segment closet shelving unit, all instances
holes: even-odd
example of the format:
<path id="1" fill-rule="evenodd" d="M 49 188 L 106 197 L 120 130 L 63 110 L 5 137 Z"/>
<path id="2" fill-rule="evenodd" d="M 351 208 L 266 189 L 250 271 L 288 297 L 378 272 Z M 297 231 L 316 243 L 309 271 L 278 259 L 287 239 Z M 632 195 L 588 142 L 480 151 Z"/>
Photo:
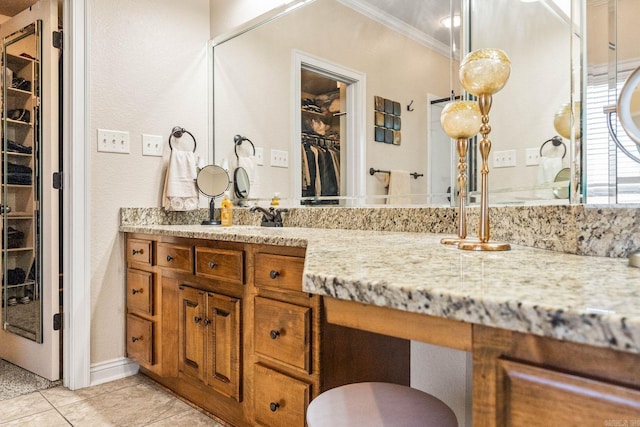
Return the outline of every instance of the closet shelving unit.
<path id="1" fill-rule="evenodd" d="M 2 68 L 4 75 L 0 81 L 2 88 L 2 149 L 2 183 L 0 213 L 2 220 L 2 282 L 3 306 L 9 310 L 9 306 L 19 304 L 28 304 L 39 298 L 38 288 L 34 271 L 38 252 L 38 222 L 39 218 L 38 157 L 39 125 L 38 121 L 40 101 L 39 96 L 39 64 L 35 31 L 27 31 L 9 43 L 4 44 L 5 48 L 2 53 Z M 12 169 L 20 170 L 20 179 L 11 179 Z M 3 321 L 7 324 L 12 324 L 10 311 L 6 312 Z M 17 88 L 16 79 L 23 79 L 27 84 Z M 26 111 L 21 117 L 16 112 Z M 32 332 L 26 328 L 25 333 Z"/>

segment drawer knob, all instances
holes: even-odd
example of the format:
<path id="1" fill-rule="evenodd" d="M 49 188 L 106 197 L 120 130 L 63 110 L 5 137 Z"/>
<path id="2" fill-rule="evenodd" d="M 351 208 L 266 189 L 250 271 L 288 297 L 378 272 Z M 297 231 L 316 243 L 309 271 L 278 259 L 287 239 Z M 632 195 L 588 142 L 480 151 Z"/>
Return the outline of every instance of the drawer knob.
<path id="1" fill-rule="evenodd" d="M 135 255 L 133 256 L 140 254 L 141 256 L 144 252 L 144 250 L 142 249 L 136 250 L 138 249 L 133 249 L 132 251 L 132 255 Z"/>
<path id="2" fill-rule="evenodd" d="M 270 278 L 272 279 L 276 279 L 280 274 L 280 272 L 275 270 L 271 270 L 270 273 Z"/>
<path id="3" fill-rule="evenodd" d="M 135 295 L 139 293 L 142 293 L 143 291 L 142 287 L 141 289 L 132 289 L 132 294 Z"/>
<path id="4" fill-rule="evenodd" d="M 134 342 L 134 343 L 140 340 L 142 340 L 142 337 L 132 337 L 132 342 Z"/>
<path id="5" fill-rule="evenodd" d="M 270 409 L 272 412 L 276 412 L 279 407 L 280 407 L 279 403 L 273 402 L 272 401 L 269 405 Z"/>
<path id="6" fill-rule="evenodd" d="M 271 330 L 270 333 L 270 337 L 275 340 L 276 339 L 280 336 L 280 331 L 275 330 Z"/>
<path id="7" fill-rule="evenodd" d="M 196 324 L 202 321 L 202 318 L 198 316 L 196 316 L 195 318 L 194 316 L 194 321 Z"/>
<path id="8" fill-rule="evenodd" d="M 209 262 L 208 266 L 209 266 L 210 269 L 215 269 L 217 267 L 217 263 L 213 262 Z"/>
<path id="9" fill-rule="evenodd" d="M 167 255 L 166 259 L 168 263 L 169 262 L 172 262 L 174 259 L 171 255 Z"/>

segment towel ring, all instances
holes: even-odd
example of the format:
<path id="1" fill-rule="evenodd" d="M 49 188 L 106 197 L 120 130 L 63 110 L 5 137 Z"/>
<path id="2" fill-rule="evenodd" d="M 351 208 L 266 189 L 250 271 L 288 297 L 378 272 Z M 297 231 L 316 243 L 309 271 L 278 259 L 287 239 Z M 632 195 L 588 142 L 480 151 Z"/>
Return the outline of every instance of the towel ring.
<path id="1" fill-rule="evenodd" d="M 547 143 L 551 142 L 554 147 L 557 147 L 561 145 L 563 146 L 564 150 L 562 157 L 564 159 L 566 155 L 567 149 L 561 137 L 556 135 L 550 139 L 544 142 L 540 148 L 540 157 L 543 157 L 542 151 L 544 147 Z"/>
<path id="2" fill-rule="evenodd" d="M 256 152 L 255 147 L 251 140 L 247 138 L 240 135 L 235 135 L 234 138 L 234 151 L 237 159 L 239 160 L 239 156 L 237 151 L 237 147 L 243 143 L 244 141 L 248 141 L 250 143 L 253 150 L 253 154 L 255 157 Z"/>
<path id="3" fill-rule="evenodd" d="M 179 126 L 175 126 L 172 130 L 170 135 L 169 138 L 169 146 L 172 151 L 173 149 L 171 143 L 171 139 L 174 138 L 181 138 L 185 132 L 186 133 L 188 134 L 192 137 L 194 144 L 193 152 L 195 153 L 197 145 L 197 142 L 195 138 L 192 133 L 183 128 Z"/>

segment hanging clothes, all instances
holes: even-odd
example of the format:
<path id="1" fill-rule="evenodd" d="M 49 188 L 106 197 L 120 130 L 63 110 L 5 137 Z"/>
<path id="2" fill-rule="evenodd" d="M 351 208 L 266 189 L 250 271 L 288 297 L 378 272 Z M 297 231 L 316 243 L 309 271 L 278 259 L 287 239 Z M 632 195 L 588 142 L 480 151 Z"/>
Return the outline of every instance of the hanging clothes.
<path id="1" fill-rule="evenodd" d="M 309 135 L 303 135 L 301 155 L 302 157 L 302 169 L 301 174 L 302 184 L 302 197 L 336 196 L 340 195 L 340 160 L 338 144 L 337 140 L 329 140 Z"/>

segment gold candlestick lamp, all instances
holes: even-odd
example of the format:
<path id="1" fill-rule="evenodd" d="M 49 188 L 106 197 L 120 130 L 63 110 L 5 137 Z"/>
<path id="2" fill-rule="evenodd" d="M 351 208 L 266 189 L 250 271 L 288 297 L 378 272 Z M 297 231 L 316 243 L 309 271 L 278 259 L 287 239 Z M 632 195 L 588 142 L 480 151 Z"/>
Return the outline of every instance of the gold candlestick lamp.
<path id="1" fill-rule="evenodd" d="M 459 248 L 465 250 L 500 251 L 511 249 L 508 243 L 490 242 L 490 224 L 488 210 L 488 159 L 491 147 L 491 142 L 488 137 L 491 130 L 489 123 L 489 113 L 492 103 L 492 95 L 501 90 L 508 80 L 511 68 L 509 59 L 505 52 L 499 49 L 481 49 L 469 53 L 465 56 L 460 65 L 459 76 L 462 85 L 466 91 L 478 97 L 478 103 L 482 118 L 482 124 L 480 128 L 482 139 L 479 144 L 479 150 L 482 161 L 481 174 L 481 185 L 480 218 L 478 230 L 478 241 L 463 241 L 458 244 Z"/>
<path id="2" fill-rule="evenodd" d="M 458 175 L 457 179 L 459 191 L 458 232 L 458 236 L 454 238 L 444 238 L 440 240 L 442 244 L 456 245 L 465 240 L 467 233 L 465 204 L 466 200 L 467 177 L 466 172 L 467 167 L 466 162 L 468 143 L 468 139 L 472 137 L 478 133 L 482 124 L 482 116 L 477 102 L 471 101 L 457 101 L 449 103 L 443 110 L 440 119 L 442 127 L 449 137 L 456 140 L 456 147 L 459 158 L 458 165 Z"/>

